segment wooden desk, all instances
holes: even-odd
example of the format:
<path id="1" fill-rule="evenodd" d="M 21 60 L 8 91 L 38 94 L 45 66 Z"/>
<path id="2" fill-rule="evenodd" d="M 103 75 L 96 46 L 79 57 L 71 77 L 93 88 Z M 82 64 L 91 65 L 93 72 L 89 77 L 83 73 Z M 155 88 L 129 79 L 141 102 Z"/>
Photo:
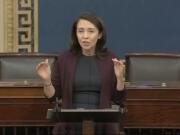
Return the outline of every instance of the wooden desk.
<path id="1" fill-rule="evenodd" d="M 44 97 L 43 92 L 43 85 L 39 82 L 19 81 L 17 82 L 0 82 L 0 126 L 19 126 L 24 125 L 22 126 L 29 125 L 37 125 L 41 126 L 46 125 L 53 125 L 46 118 L 47 109 L 52 107 L 48 100 Z"/>
<path id="2" fill-rule="evenodd" d="M 128 93 L 127 100 L 127 105 L 128 111 L 126 115 L 125 122 L 125 127 L 131 127 L 160 128 L 180 128 L 180 116 L 179 118 L 180 112 L 180 88 L 178 85 L 162 86 L 137 86 L 133 87 L 131 86 L 127 86 L 127 95 Z"/>
<path id="3" fill-rule="evenodd" d="M 180 128 L 180 116 L 179 118 L 180 110 L 180 87 L 173 86 L 167 87 L 132 87 L 128 86 L 126 87 L 128 96 L 127 97 L 127 105 L 128 111 L 125 118 L 125 127 L 130 128 L 142 127 L 149 128 Z M 47 109 L 53 107 L 49 102 L 43 95 L 43 87 L 41 83 L 35 82 L 28 83 L 26 82 L 0 82 L 0 126 L 15 126 L 28 125 L 47 126 L 51 126 L 55 124 L 49 122 L 46 118 Z"/>

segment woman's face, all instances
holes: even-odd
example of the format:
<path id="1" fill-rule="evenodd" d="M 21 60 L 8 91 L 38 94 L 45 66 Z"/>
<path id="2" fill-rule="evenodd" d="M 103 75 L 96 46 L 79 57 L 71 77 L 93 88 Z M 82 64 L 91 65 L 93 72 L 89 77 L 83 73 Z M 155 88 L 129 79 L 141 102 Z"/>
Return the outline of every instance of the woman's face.
<path id="1" fill-rule="evenodd" d="M 85 55 L 95 55 L 95 51 L 97 40 L 101 38 L 101 35 L 95 25 L 88 21 L 83 19 L 80 19 L 77 24 L 77 28 L 76 33 L 78 41 L 82 49 L 82 53 Z"/>

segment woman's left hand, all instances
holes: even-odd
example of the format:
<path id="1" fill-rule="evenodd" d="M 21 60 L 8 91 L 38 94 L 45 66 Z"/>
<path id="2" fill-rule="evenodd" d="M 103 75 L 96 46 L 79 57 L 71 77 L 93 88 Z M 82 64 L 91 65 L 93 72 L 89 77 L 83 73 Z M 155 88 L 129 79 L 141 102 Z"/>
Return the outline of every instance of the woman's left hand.
<path id="1" fill-rule="evenodd" d="M 118 60 L 117 58 L 113 58 L 112 60 L 114 64 L 114 70 L 117 80 L 124 80 L 125 68 L 125 66 L 123 60 Z"/>

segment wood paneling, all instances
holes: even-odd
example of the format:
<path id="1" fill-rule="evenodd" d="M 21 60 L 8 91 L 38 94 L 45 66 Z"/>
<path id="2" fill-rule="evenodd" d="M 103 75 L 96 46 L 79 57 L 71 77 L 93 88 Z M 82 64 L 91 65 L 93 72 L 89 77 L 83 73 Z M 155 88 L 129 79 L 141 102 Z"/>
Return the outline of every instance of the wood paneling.
<path id="1" fill-rule="evenodd" d="M 37 125 L 41 126 L 46 125 L 53 125 L 53 123 L 50 123 L 46 118 L 46 113 L 48 108 L 52 108 L 53 106 L 54 105 L 50 104 L 48 100 L 44 97 L 43 92 L 43 86 L 39 84 L 37 85 L 29 86 L 31 85 L 25 85 L 23 86 L 24 83 L 20 85 L 18 82 L 19 85 L 6 84 L 0 85 L 0 126 L 14 126 L 19 125 L 17 126 L 24 125 Z"/>
<path id="2" fill-rule="evenodd" d="M 171 128 L 179 128 L 180 126 L 180 116 L 179 118 L 180 110 L 180 88 L 175 87 L 167 88 L 161 88 L 163 87 L 155 88 L 128 88 L 127 86 L 127 94 L 128 92 L 127 101 L 127 105 L 128 111 L 126 115 L 125 122 L 125 126 L 128 127 L 152 127 L 158 128 L 156 127 L 162 128 L 166 128 L 164 127 Z"/>
<path id="3" fill-rule="evenodd" d="M 161 88 L 163 87 L 155 88 L 137 88 L 127 87 L 127 107 L 128 111 L 125 116 L 124 126 L 128 128 L 140 128 L 144 127 L 149 128 L 180 128 L 180 116 L 179 118 L 180 110 L 180 88 L 175 87 Z M 43 92 L 43 88 L 41 84 L 33 85 L 17 85 L 13 86 L 11 85 L 4 86 L 4 84 L 0 86 L 0 126 L 38 125 L 42 126 L 43 125 L 47 126 L 50 125 L 54 125 L 54 123 L 49 122 L 46 118 L 47 109 L 53 107 L 53 105 L 49 103 L 49 101 L 44 97 Z"/>

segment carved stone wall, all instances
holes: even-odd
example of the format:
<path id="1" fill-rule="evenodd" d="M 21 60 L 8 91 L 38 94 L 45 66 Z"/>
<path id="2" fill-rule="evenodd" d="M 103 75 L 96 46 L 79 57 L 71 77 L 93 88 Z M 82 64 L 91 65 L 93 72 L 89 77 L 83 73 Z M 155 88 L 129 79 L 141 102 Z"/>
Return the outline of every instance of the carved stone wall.
<path id="1" fill-rule="evenodd" d="M 4 24 L 3 19 L 4 21 L 3 17 L 4 19 L 4 9 L 3 11 L 4 7 L 3 9 L 4 3 L 4 1 L 2 0 L 0 0 L 0 51 L 1 53 L 4 49 Z"/>
<path id="2" fill-rule="evenodd" d="M 13 0 L 4 0 L 4 27 L 5 25 L 4 30 L 4 46 L 5 46 L 3 51 L 6 52 L 14 52 L 14 34 L 13 30 L 15 29 L 14 26 L 14 21 L 13 23 L 14 17 L 13 11 L 14 7 L 13 4 Z"/>
<path id="3" fill-rule="evenodd" d="M 31 52 L 38 52 L 38 0 L 3 0 L 4 2 L 4 28 L 4 42 L 5 46 L 3 52 L 24 52 L 22 53 Z"/>

